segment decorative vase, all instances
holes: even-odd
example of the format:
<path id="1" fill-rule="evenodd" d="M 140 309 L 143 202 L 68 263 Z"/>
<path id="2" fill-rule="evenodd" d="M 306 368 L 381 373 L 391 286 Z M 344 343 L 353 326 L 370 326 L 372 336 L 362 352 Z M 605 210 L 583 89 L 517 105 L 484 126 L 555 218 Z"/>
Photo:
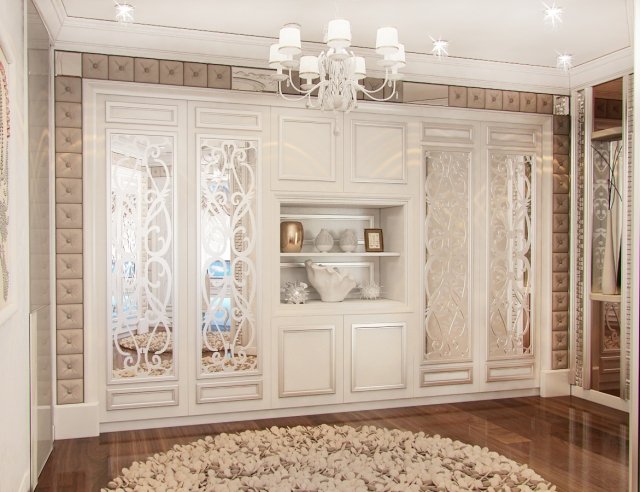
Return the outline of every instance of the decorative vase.
<path id="1" fill-rule="evenodd" d="M 297 221 L 285 221 L 280 223 L 280 250 L 284 253 L 296 253 L 301 251 L 302 249 L 304 233 L 302 223 Z"/>
<path id="2" fill-rule="evenodd" d="M 317 250 L 321 252 L 326 252 L 330 251 L 333 247 L 334 243 L 334 237 L 324 228 L 320 230 L 314 241 L 314 244 Z"/>
<path id="3" fill-rule="evenodd" d="M 609 210 L 606 217 L 606 232 L 603 258 L 602 281 L 602 294 L 617 294 L 617 271 L 614 250 L 613 227 L 613 223 L 611 211 Z"/>
<path id="4" fill-rule="evenodd" d="M 341 273 L 335 268 L 314 263 L 310 260 L 306 260 L 305 265 L 308 279 L 310 283 L 318 292 L 323 302 L 341 302 L 351 290 L 357 286 L 357 283 L 351 275 Z"/>
<path id="5" fill-rule="evenodd" d="M 356 232 L 352 229 L 347 229 L 342 232 L 339 242 L 340 249 L 344 252 L 352 252 L 356 250 L 357 244 L 357 237 Z"/>

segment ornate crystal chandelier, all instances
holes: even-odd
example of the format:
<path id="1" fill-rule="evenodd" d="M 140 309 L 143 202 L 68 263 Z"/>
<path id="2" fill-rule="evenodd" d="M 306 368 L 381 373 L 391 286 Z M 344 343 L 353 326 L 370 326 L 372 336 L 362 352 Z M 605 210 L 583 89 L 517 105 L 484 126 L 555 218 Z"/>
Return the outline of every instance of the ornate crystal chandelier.
<path id="1" fill-rule="evenodd" d="M 270 47 L 269 67 L 278 70 L 273 76 L 278 82 L 278 94 L 285 99 L 292 100 L 307 99 L 307 107 L 349 112 L 357 106 L 357 92 L 362 92 L 375 101 L 386 101 L 397 95 L 395 82 L 401 78 L 398 70 L 405 66 L 405 56 L 404 45 L 398 42 L 398 34 L 395 27 L 382 27 L 377 30 L 376 51 L 381 57 L 377 64 L 385 70 L 384 80 L 379 87 L 367 90 L 363 84 L 366 73 L 365 59 L 348 50 L 351 44 L 351 32 L 349 20 L 336 19 L 329 22 L 325 40 L 328 47 L 317 56 L 301 56 L 299 60 L 294 58 L 301 53 L 300 27 L 296 24 L 287 24 L 279 31 L 279 42 Z M 287 97 L 283 92 L 283 83 L 295 90 L 300 96 Z M 300 85 L 296 86 L 292 76 L 294 68 L 299 68 Z M 387 96 L 383 95 L 385 86 L 391 87 L 391 91 Z M 310 96 L 317 94 L 317 101 L 313 103 Z"/>

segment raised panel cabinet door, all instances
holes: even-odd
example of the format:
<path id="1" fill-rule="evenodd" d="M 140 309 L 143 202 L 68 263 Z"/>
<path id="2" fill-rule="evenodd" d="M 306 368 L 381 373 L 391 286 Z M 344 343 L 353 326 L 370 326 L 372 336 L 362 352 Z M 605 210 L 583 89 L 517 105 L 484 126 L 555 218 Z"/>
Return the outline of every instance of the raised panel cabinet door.
<path id="1" fill-rule="evenodd" d="M 327 191 L 342 191 L 343 187 L 342 179 L 343 159 L 342 114 L 337 114 L 320 112 L 316 110 L 279 108 L 273 109 L 271 119 L 274 144 L 272 150 L 271 188 L 275 190 L 308 191 L 318 192 Z"/>
<path id="2" fill-rule="evenodd" d="M 398 315 L 382 315 L 375 317 L 363 315 L 345 317 L 345 401 L 367 401 L 406 397 L 410 395 L 408 380 L 407 340 L 410 323 L 408 316 Z"/>
<path id="3" fill-rule="evenodd" d="M 278 407 L 299 406 L 327 403 L 342 403 L 342 359 L 342 316 L 318 316 L 299 318 L 278 318 L 274 323 L 277 360 L 277 372 L 274 376 L 276 383 L 276 399 Z"/>
<path id="4" fill-rule="evenodd" d="M 419 168 L 418 156 L 408 150 L 419 145 L 419 123 L 408 116 L 364 113 L 351 113 L 345 115 L 344 132 L 345 137 L 344 154 L 344 191 L 358 193 L 387 192 L 392 193 L 417 191 L 418 177 L 411 174 Z M 417 179 L 411 181 L 412 176 Z"/>

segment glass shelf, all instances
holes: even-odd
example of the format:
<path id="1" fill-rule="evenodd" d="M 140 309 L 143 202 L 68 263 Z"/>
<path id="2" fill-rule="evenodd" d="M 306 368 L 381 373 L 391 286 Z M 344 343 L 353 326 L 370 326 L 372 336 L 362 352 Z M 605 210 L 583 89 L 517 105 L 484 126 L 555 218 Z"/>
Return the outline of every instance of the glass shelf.
<path id="1" fill-rule="evenodd" d="M 616 303 L 621 303 L 621 294 L 605 294 L 598 292 L 591 292 L 590 296 L 591 300 L 596 301 Z"/>
<path id="2" fill-rule="evenodd" d="M 297 258 L 304 257 L 400 257 L 400 252 L 299 252 L 297 253 L 280 253 L 280 257 L 293 257 Z"/>

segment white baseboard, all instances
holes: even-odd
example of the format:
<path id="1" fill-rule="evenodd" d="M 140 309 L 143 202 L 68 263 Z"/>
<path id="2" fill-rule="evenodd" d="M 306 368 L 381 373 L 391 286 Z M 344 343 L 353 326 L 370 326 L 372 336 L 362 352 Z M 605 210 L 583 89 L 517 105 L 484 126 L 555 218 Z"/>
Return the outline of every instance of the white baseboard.
<path id="1" fill-rule="evenodd" d="M 26 471 L 21 482 L 19 487 L 18 492 L 30 492 L 31 483 L 30 482 L 30 471 Z"/>
<path id="2" fill-rule="evenodd" d="M 317 415 L 329 413 L 371 410 L 426 405 L 496 399 L 535 396 L 540 394 L 538 388 L 531 388 L 527 389 L 484 392 L 480 393 L 453 395 L 444 395 L 436 397 L 427 397 L 407 399 L 376 401 L 290 408 L 286 408 L 219 414 L 149 419 L 145 420 L 115 422 L 101 423 L 100 432 L 126 431 L 143 429 L 230 422 L 310 415 Z"/>
<path id="3" fill-rule="evenodd" d="M 569 382 L 569 372 L 568 368 L 563 370 L 545 370 L 541 371 L 540 384 L 540 397 L 548 397 L 569 396 L 571 393 L 571 388 Z"/>
<path id="4" fill-rule="evenodd" d="M 571 395 L 595 403 L 629 413 L 630 407 L 630 402 L 615 396 L 593 390 L 586 390 L 577 386 L 571 386 Z"/>
<path id="5" fill-rule="evenodd" d="M 55 440 L 98 436 L 100 431 L 99 426 L 98 402 L 90 402 L 81 404 L 56 405 L 54 411 L 54 416 Z"/>

